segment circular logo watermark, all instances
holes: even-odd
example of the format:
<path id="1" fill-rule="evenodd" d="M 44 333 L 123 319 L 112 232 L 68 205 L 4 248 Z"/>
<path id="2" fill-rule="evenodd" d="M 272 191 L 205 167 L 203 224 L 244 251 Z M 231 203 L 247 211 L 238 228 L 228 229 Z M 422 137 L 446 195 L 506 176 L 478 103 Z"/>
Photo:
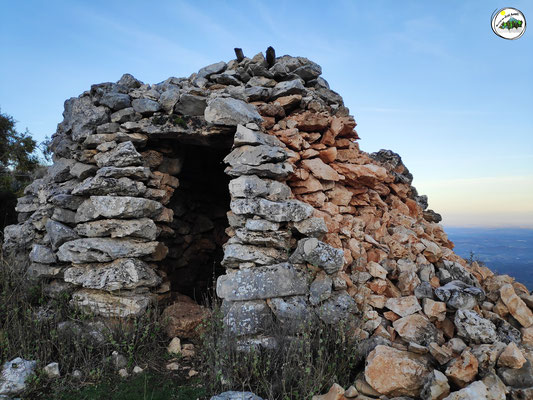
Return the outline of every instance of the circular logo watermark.
<path id="1" fill-rule="evenodd" d="M 512 40 L 520 38 L 524 33 L 526 29 L 526 19 L 522 12 L 514 8 L 503 8 L 495 12 L 492 16 L 492 29 L 495 34 L 505 39 Z"/>

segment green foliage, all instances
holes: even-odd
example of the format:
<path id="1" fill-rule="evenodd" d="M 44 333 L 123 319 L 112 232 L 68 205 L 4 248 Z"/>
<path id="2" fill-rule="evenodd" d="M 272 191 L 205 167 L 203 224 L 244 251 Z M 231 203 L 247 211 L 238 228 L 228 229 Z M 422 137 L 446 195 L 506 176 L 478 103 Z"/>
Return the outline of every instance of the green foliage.
<path id="1" fill-rule="evenodd" d="M 202 340 L 202 365 L 211 394 L 229 390 L 249 390 L 264 398 L 273 400 L 310 399 L 313 395 L 327 392 L 334 382 L 346 387 L 353 384 L 360 360 L 357 350 L 358 343 L 353 334 L 354 327 L 341 324 L 332 326 L 316 321 L 303 326 L 296 335 L 289 331 L 286 326 L 277 321 L 269 328 L 265 336 L 273 338 L 275 346 L 252 346 L 244 347 L 238 344 L 234 336 L 225 329 L 220 309 L 215 307 L 211 319 L 206 323 Z"/>
<path id="2" fill-rule="evenodd" d="M 177 125 L 183 128 L 187 128 L 187 122 L 181 117 L 177 115 L 173 115 L 172 118 L 172 123 L 173 125 Z"/>
<path id="3" fill-rule="evenodd" d="M 169 123 L 175 126 L 179 126 L 183 128 L 187 128 L 187 121 L 182 117 L 178 115 L 172 114 L 174 115 L 166 116 L 157 116 L 152 119 L 152 124 L 160 126 Z"/>
<path id="4" fill-rule="evenodd" d="M 34 179 L 36 174 L 42 167 L 42 161 L 49 162 L 51 157 L 50 142 L 48 138 L 42 143 L 38 145 L 36 141 L 32 138 L 28 131 L 22 133 L 16 131 L 14 119 L 9 115 L 0 113 L 0 232 L 7 225 L 17 223 L 15 209 L 17 198 L 22 196 L 24 188 Z M 44 160 L 40 160 L 35 151 L 39 148 L 44 156 Z"/>
<path id="5" fill-rule="evenodd" d="M 34 170 L 39 163 L 38 157 L 34 153 L 38 143 L 30 136 L 28 131 L 21 133 L 16 131 L 15 126 L 15 122 L 11 116 L 0 113 L 0 168 L 4 169 L 11 168 L 16 171 L 23 172 L 30 172 Z"/>

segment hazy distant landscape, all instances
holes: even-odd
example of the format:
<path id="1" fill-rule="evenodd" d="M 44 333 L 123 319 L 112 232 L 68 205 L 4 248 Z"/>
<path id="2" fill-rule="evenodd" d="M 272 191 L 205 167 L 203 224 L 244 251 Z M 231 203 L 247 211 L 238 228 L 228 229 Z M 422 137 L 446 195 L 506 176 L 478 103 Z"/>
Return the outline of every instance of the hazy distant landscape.
<path id="1" fill-rule="evenodd" d="M 484 262 L 494 271 L 503 274 L 508 274 L 527 286 L 529 290 L 533 290 L 533 229 L 513 229 L 509 228 L 503 229 L 469 228 L 446 227 L 445 230 L 450 238 L 455 244 L 455 252 L 464 258 L 468 259 L 473 251 L 474 258 Z"/>

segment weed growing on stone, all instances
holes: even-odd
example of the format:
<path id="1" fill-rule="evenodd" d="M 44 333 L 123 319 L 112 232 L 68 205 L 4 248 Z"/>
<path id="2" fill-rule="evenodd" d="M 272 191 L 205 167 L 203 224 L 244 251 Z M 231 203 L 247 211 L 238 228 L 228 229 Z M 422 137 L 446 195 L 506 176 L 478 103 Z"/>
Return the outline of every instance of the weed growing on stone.
<path id="1" fill-rule="evenodd" d="M 267 327 L 262 339 L 249 340 L 237 338 L 224 327 L 222 311 L 219 306 L 215 306 L 210 320 L 206 322 L 202 337 L 202 359 L 201 364 L 205 371 L 208 388 L 211 393 L 217 393 L 228 390 L 248 390 L 270 400 L 310 399 L 312 395 L 326 392 L 334 382 L 347 386 L 353 384 L 360 359 L 357 354 L 358 341 L 354 338 L 353 329 L 341 323 L 335 326 L 328 325 L 316 320 L 300 326 L 296 331 L 278 321 Z"/>

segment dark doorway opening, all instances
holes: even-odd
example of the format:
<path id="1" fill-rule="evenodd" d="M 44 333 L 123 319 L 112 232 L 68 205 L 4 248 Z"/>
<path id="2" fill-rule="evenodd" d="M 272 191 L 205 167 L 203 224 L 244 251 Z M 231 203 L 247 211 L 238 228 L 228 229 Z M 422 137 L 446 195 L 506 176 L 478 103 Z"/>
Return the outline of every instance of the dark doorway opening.
<path id="1" fill-rule="evenodd" d="M 225 232 L 228 226 L 227 213 L 230 209 L 230 196 L 228 186 L 230 178 L 224 173 L 224 157 L 232 150 L 228 147 L 215 147 L 192 144 L 174 143 L 175 153 L 182 161 L 181 171 L 175 176 L 179 179 L 179 185 L 167 206 L 174 211 L 174 218 L 170 226 L 175 232 L 174 236 L 165 240 L 169 253 L 162 263 L 162 268 L 170 280 L 173 297 L 180 293 L 190 297 L 199 303 L 204 303 L 217 277 L 224 273 L 224 269 L 220 264 L 223 257 L 223 244 L 229 239 Z"/>

